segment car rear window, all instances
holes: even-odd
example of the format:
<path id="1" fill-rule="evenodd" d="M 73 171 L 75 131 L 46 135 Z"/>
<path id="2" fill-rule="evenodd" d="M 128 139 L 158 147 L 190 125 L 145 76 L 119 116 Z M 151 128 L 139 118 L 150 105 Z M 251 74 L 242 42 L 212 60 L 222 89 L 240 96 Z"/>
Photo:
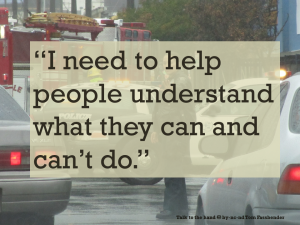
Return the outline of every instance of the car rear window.
<path id="1" fill-rule="evenodd" d="M 283 108 L 288 92 L 290 86 L 289 82 L 285 82 L 281 84 L 280 87 L 280 115 Z"/>
<path id="2" fill-rule="evenodd" d="M 238 146 L 236 146 L 236 149 L 240 149 L 238 151 L 242 152 L 241 149 L 246 147 L 248 153 L 254 152 L 265 148 L 271 144 L 274 138 L 276 133 L 276 129 L 279 123 L 278 114 L 273 112 L 278 112 L 278 109 L 280 98 L 278 94 L 274 99 L 274 103 L 266 103 L 260 104 L 257 108 L 249 118 L 248 122 L 252 121 L 252 117 L 257 117 L 258 130 L 261 135 L 254 136 L 248 136 L 246 135 L 238 139 Z M 279 90 L 275 89 L 273 93 L 279 93 Z"/>
<path id="3" fill-rule="evenodd" d="M 29 117 L 25 112 L 13 98 L 9 95 L 5 89 L 1 88 L 0 89 L 0 121 L 26 121 L 30 122 Z"/>
<path id="4" fill-rule="evenodd" d="M 295 94 L 291 108 L 290 115 L 290 128 L 291 132 L 298 133 L 299 135 L 300 131 L 300 87 L 296 92 L 296 94 Z"/>

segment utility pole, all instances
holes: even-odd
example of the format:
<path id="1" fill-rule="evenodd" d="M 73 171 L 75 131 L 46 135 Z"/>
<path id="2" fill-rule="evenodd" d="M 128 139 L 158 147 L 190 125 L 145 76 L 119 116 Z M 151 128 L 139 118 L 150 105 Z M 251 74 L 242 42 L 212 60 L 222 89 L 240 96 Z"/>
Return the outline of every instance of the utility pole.
<path id="1" fill-rule="evenodd" d="M 18 8 L 18 4 L 17 0 L 13 0 L 12 2 L 12 6 L 13 18 L 15 19 L 19 19 L 17 18 Z"/>
<path id="2" fill-rule="evenodd" d="M 36 0 L 37 4 L 36 13 L 41 13 L 41 0 Z"/>
<path id="3" fill-rule="evenodd" d="M 28 0 L 23 0 L 23 19 L 26 19 L 28 16 Z"/>
<path id="4" fill-rule="evenodd" d="M 127 8 L 134 8 L 134 0 L 127 0 Z"/>
<path id="5" fill-rule="evenodd" d="M 88 17 L 92 17 L 92 1 L 90 0 L 85 0 L 85 8 L 86 16 Z"/>
<path id="6" fill-rule="evenodd" d="M 63 12 L 63 0 L 58 0 L 59 10 L 59 12 Z"/>
<path id="7" fill-rule="evenodd" d="M 71 13 L 76 14 L 77 14 L 77 0 L 72 0 L 71 3 Z"/>
<path id="8" fill-rule="evenodd" d="M 55 1 L 57 0 L 50 0 L 50 12 L 55 12 Z"/>

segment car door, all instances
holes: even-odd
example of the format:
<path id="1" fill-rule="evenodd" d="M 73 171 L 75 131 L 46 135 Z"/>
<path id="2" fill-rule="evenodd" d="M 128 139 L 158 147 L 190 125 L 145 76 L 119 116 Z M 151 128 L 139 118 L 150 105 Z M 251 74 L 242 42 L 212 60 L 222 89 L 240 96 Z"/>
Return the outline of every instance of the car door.
<path id="1" fill-rule="evenodd" d="M 220 177 L 215 180 L 216 184 L 215 189 L 211 189 L 210 198 L 208 202 L 213 205 L 215 211 L 214 215 L 220 215 L 224 218 L 214 221 L 209 221 L 208 225 L 209 224 L 233 224 L 238 223 L 238 219 L 233 219 L 230 217 L 236 216 L 232 213 L 235 208 L 242 207 L 244 201 L 240 201 L 244 197 L 243 192 L 245 192 L 238 189 L 243 188 L 247 188 L 248 183 L 241 180 L 241 178 L 236 178 L 239 173 L 237 166 L 239 166 L 241 162 L 241 158 L 244 154 L 243 153 L 247 151 L 248 147 L 251 143 L 252 137 L 250 136 L 245 136 L 245 138 L 239 137 L 235 146 L 239 149 L 233 157 L 222 162 L 216 168 L 212 173 L 222 174 L 221 179 Z M 241 187 L 237 188 L 235 183 L 238 182 L 243 184 Z"/>
<path id="2" fill-rule="evenodd" d="M 228 178 L 229 180 L 226 192 L 227 194 L 228 202 L 233 203 L 228 206 L 227 213 L 231 216 L 237 217 L 245 215 L 247 206 L 252 199 L 255 193 L 260 188 L 264 175 L 268 176 L 271 173 L 276 173 L 276 162 L 279 166 L 279 148 L 275 148 L 280 138 L 279 121 L 279 104 L 280 98 L 278 95 L 274 104 L 261 104 L 255 112 L 251 116 L 256 116 L 259 121 L 258 129 L 261 135 L 243 138 L 239 138 L 235 147 L 242 155 L 237 157 L 241 162 L 239 170 L 244 170 L 242 171 L 251 173 L 256 171 L 256 174 L 261 174 L 261 177 L 255 178 Z M 243 224 L 243 220 L 239 219 L 232 219 L 229 224 Z M 243 152 L 240 148 L 244 148 Z M 273 157 L 269 157 L 272 153 Z"/>
<path id="3" fill-rule="evenodd" d="M 218 216 L 222 216 L 227 215 L 226 204 L 230 204 L 227 201 L 227 182 L 226 178 L 220 177 L 216 178 L 210 178 L 207 182 L 207 195 L 206 199 L 207 204 L 204 206 L 205 210 L 205 216 L 209 218 L 205 221 L 207 221 L 207 224 L 212 225 L 223 224 L 227 221 L 219 219 L 218 220 Z"/>

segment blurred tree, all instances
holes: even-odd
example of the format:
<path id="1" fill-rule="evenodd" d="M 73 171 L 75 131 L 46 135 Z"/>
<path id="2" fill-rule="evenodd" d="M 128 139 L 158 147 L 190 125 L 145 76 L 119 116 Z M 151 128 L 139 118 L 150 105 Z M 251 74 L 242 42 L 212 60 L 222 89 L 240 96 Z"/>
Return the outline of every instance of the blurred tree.
<path id="1" fill-rule="evenodd" d="M 153 38 L 165 41 L 264 41 L 275 40 L 278 35 L 282 31 L 283 27 L 278 29 L 277 22 L 278 9 L 277 11 L 278 0 L 186 0 L 143 0 L 141 3 L 142 7 L 136 9 L 128 8 L 123 11 L 118 13 L 118 18 L 123 18 L 125 22 L 143 22 L 147 24 L 147 29 L 152 30 Z"/>
<path id="2" fill-rule="evenodd" d="M 276 38 L 282 30 L 282 28 L 277 29 L 277 17 L 278 13 L 277 8 L 277 0 L 198 0 L 191 0 L 187 8 L 187 12 L 193 19 L 193 26 L 196 32 L 193 39 L 197 41 L 271 41 L 276 39 Z"/>
<path id="3" fill-rule="evenodd" d="M 126 22 L 142 22 L 146 23 L 147 29 L 152 31 L 152 39 L 158 39 L 162 41 L 187 41 L 192 40 L 195 36 L 195 32 L 194 28 L 192 24 L 192 19 L 188 13 L 186 13 L 186 9 L 193 0 L 144 0 L 140 2 L 142 6 L 136 9 L 132 8 L 128 8 L 123 11 L 118 13 L 118 18 L 122 18 Z"/>

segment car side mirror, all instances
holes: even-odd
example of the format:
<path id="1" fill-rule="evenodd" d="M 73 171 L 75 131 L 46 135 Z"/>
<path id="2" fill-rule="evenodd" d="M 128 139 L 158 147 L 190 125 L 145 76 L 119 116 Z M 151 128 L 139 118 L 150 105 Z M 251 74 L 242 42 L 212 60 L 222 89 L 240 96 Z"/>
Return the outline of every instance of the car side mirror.
<path id="1" fill-rule="evenodd" d="M 202 139 L 199 143 L 198 148 L 201 153 L 205 155 L 211 155 L 217 158 L 223 158 L 221 159 L 229 158 L 228 155 L 230 154 L 229 147 L 229 141 L 227 137 L 225 136 L 220 136 L 210 135 L 202 138 Z"/>
<path id="2" fill-rule="evenodd" d="M 209 106 L 205 113 L 205 115 L 211 116 L 215 116 L 219 113 L 221 112 L 221 108 L 220 104 L 213 104 Z"/>
<path id="3" fill-rule="evenodd" d="M 241 116 L 243 117 L 239 117 L 234 120 L 234 122 L 236 122 L 240 124 L 240 127 L 244 127 L 245 123 L 248 121 L 249 117 L 250 116 Z M 237 127 L 238 126 L 234 126 L 235 131 Z"/>

